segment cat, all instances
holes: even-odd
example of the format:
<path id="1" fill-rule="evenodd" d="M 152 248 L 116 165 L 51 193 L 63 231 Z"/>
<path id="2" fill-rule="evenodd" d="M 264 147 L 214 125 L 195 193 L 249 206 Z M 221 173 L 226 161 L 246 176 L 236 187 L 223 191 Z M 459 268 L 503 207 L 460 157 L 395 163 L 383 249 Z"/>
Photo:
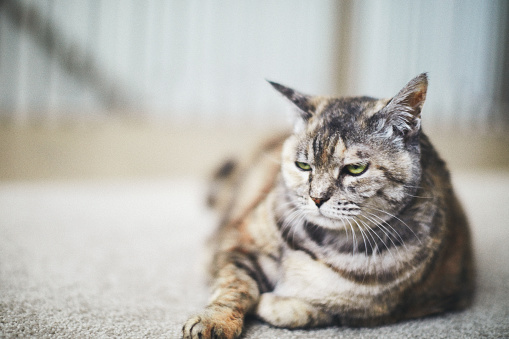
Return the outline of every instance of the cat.
<path id="1" fill-rule="evenodd" d="M 349 326 L 374 326 L 466 308 L 472 302 L 475 276 L 468 221 L 452 188 L 448 170 L 421 128 L 421 110 L 426 97 L 428 78 L 424 72 L 413 79 L 392 99 L 376 99 L 369 97 L 332 98 L 307 95 L 271 81 L 272 86 L 291 102 L 297 112 L 293 132 L 268 142 L 248 161 L 243 163 L 227 162 L 217 174 L 214 198 L 210 200 L 222 213 L 222 222 L 214 238 L 214 252 L 212 268 L 213 293 L 207 308 L 184 323 L 183 338 L 235 338 L 241 335 L 245 315 L 251 314 L 276 327 L 301 328 L 332 325 Z"/>

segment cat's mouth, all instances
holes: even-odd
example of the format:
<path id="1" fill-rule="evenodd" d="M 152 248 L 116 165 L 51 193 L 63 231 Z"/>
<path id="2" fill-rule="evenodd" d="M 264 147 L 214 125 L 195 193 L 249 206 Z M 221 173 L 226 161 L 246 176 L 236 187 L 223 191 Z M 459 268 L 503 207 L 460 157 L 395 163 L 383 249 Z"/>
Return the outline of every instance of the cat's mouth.
<path id="1" fill-rule="evenodd" d="M 310 214 L 305 218 L 314 224 L 314 225 L 325 228 L 338 230 L 339 229 L 343 229 L 348 226 L 350 221 L 352 217 L 341 216 L 343 217 L 327 215 L 327 213 L 322 213 L 320 212 L 315 214 Z"/>
<path id="2" fill-rule="evenodd" d="M 318 213 L 322 216 L 330 219 L 341 220 L 342 220 L 354 217 L 360 214 L 360 210 L 359 208 L 347 210 L 339 210 L 323 208 L 324 209 L 320 208 L 319 210 L 318 208 Z"/>
<path id="3" fill-rule="evenodd" d="M 321 216 L 332 219 L 341 220 L 354 217 L 361 213 L 360 207 L 353 203 L 344 201 L 333 203 L 328 202 L 320 206 L 316 207 L 317 211 Z"/>
<path id="4" fill-rule="evenodd" d="M 336 206 L 332 206 L 325 204 L 319 207 L 315 207 L 313 212 L 308 214 L 308 219 L 317 225 L 327 228 L 336 229 L 343 228 L 351 222 L 355 218 L 361 214 L 361 209 L 357 206 L 351 203 L 347 204 L 346 203 L 341 206 L 339 204 Z"/>

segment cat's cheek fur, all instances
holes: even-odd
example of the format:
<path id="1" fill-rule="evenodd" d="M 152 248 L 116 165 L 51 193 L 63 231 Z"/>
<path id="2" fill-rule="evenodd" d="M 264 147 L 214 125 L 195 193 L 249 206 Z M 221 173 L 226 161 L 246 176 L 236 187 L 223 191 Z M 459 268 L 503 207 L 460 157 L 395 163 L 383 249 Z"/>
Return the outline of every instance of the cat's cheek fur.
<path id="1" fill-rule="evenodd" d="M 309 188 L 307 188 L 309 181 L 310 171 L 304 171 L 297 168 L 295 164 L 295 152 L 297 141 L 296 137 L 291 136 L 283 145 L 282 159 L 281 163 L 282 168 L 281 172 L 282 172 L 283 179 L 287 187 L 298 188 L 293 190 L 300 196 L 306 197 L 309 193 Z"/>

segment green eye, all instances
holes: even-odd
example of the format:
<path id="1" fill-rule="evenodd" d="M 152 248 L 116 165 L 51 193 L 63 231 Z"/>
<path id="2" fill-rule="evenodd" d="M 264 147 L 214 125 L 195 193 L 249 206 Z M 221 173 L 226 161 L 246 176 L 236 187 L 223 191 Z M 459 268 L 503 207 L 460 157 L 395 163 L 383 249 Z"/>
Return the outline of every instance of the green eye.
<path id="1" fill-rule="evenodd" d="M 301 162 L 296 161 L 298 162 L 295 162 L 295 165 L 300 169 L 304 171 L 309 171 L 311 170 L 311 166 L 307 163 Z"/>
<path id="2" fill-rule="evenodd" d="M 359 175 L 365 172 L 367 168 L 367 164 L 352 164 L 346 166 L 346 170 L 349 174 L 354 175 Z"/>

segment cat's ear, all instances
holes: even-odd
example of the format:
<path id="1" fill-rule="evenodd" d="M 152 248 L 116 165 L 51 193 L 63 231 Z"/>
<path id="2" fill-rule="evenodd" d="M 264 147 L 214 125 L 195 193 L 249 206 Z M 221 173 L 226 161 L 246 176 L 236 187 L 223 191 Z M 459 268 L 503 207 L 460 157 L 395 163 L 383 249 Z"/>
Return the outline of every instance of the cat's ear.
<path id="1" fill-rule="evenodd" d="M 295 90 L 274 82 L 267 80 L 274 88 L 289 100 L 291 101 L 296 108 L 300 118 L 301 122 L 305 123 L 313 116 L 315 108 L 313 104 L 310 96 L 299 92 Z"/>
<path id="2" fill-rule="evenodd" d="M 397 95 L 393 97 L 381 112 L 385 119 L 384 124 L 385 133 L 391 134 L 396 131 L 405 136 L 410 136 L 420 131 L 421 123 L 421 112 L 426 96 L 428 81 L 427 73 L 422 73 L 410 81 Z"/>

